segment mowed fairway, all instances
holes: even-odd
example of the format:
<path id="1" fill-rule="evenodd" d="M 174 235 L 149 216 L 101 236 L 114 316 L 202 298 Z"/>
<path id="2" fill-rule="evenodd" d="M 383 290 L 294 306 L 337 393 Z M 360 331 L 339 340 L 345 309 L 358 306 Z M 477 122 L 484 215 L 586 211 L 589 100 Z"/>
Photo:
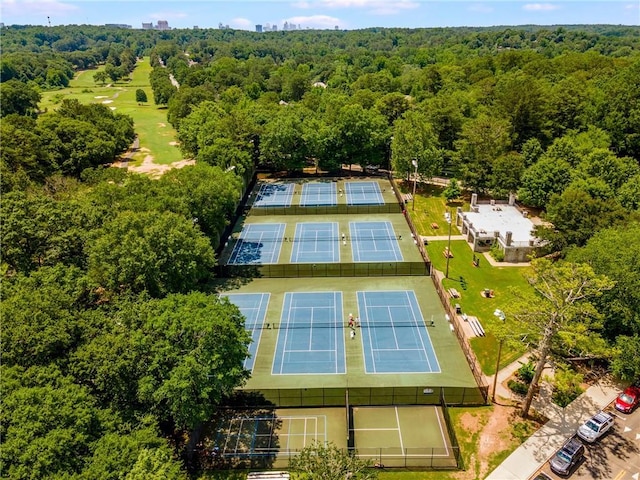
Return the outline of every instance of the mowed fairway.
<path id="1" fill-rule="evenodd" d="M 182 160 L 182 155 L 179 147 L 175 146 L 176 138 L 176 132 L 166 119 L 167 108 L 158 108 L 153 102 L 153 94 L 149 82 L 149 75 L 151 68 L 148 56 L 139 61 L 135 69 L 130 76 L 131 81 L 121 81 L 111 86 L 103 86 L 93 81 L 93 76 L 104 67 L 93 70 L 79 72 L 67 88 L 59 90 L 42 92 L 41 109 L 55 110 L 63 99 L 76 99 L 83 103 L 102 103 L 120 113 L 126 114 L 132 117 L 135 123 L 134 127 L 140 141 L 140 150 L 134 155 L 131 165 L 140 165 L 149 154 L 153 158 L 153 162 L 157 164 L 166 165 Z M 146 104 L 140 105 L 136 102 L 135 93 L 137 89 L 142 89 L 146 92 L 148 100 Z"/>

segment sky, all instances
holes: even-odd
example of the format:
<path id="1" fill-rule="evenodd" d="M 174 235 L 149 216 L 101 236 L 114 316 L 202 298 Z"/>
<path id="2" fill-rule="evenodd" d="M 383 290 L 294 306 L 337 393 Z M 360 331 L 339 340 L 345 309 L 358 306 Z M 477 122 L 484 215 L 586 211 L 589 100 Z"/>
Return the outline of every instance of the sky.
<path id="1" fill-rule="evenodd" d="M 159 0 L 108 1 L 102 0 L 0 0 L 0 21 L 7 25 L 17 24 L 44 25 L 88 24 L 101 25 L 113 23 L 130 25 L 134 28 L 141 28 L 142 22 L 156 22 L 165 19 L 171 28 L 217 28 L 221 23 L 235 29 L 255 30 L 255 25 L 277 25 L 280 31 L 286 21 L 302 28 L 329 29 L 356 29 L 372 27 L 402 27 L 407 28 L 508 25 L 607 24 L 640 25 L 640 0 L 557 0 L 553 1 L 517 0 L 487 0 L 483 1 L 439 0 L 197 0 L 193 1 Z"/>

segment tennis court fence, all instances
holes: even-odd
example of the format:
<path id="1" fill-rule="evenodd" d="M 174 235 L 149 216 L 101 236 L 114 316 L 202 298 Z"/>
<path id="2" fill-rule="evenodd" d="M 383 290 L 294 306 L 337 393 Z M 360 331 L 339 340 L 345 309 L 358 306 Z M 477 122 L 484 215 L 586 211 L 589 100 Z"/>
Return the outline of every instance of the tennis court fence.
<path id="1" fill-rule="evenodd" d="M 448 406 L 478 406 L 487 404 L 481 387 L 420 387 L 408 386 L 406 387 L 348 387 L 349 406 L 384 406 L 407 405 L 441 405 L 444 397 Z M 266 408 L 271 407 L 287 408 L 292 407 L 346 407 L 346 388 L 301 388 L 277 389 L 242 390 L 265 403 L 257 406 Z"/>
<path id="2" fill-rule="evenodd" d="M 320 206 L 306 206 L 294 205 L 287 207 L 281 206 L 267 207 L 254 207 L 251 205 L 246 205 L 244 210 L 246 215 L 264 216 L 269 215 L 296 215 L 300 216 L 307 215 L 362 214 L 382 214 L 391 213 L 396 214 L 402 211 L 399 205 L 395 203 L 387 203 L 378 205 L 350 205 L 344 204 Z"/>
<path id="3" fill-rule="evenodd" d="M 446 311 L 459 343 L 465 355 L 465 357 L 480 391 L 483 396 L 485 405 L 488 401 L 488 391 L 489 387 L 482 372 L 481 367 L 474 352 L 473 351 L 468 339 L 464 333 L 462 325 L 460 323 L 460 317 L 452 306 L 448 295 L 445 291 L 442 282 L 444 276 L 442 272 L 433 269 L 432 276 L 432 280 L 439 296 L 442 304 Z"/>
<path id="4" fill-rule="evenodd" d="M 249 278 L 255 277 L 278 278 L 289 278 L 342 277 L 392 276 L 430 276 L 431 265 L 421 262 L 370 262 L 344 263 L 292 264 L 241 265 L 217 265 L 216 270 L 217 277 L 230 278 L 242 277 Z"/>

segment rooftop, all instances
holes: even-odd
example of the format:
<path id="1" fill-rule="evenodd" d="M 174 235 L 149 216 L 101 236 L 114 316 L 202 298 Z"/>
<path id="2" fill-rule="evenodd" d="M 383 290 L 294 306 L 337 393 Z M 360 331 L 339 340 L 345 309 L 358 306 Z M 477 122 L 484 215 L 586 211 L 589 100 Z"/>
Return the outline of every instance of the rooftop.
<path id="1" fill-rule="evenodd" d="M 526 217 L 514 206 L 502 204 L 493 205 L 485 204 L 477 204 L 478 212 L 465 212 L 463 213 L 476 230 L 481 234 L 485 234 L 492 235 L 496 230 L 504 237 L 507 231 L 512 232 L 512 240 L 515 242 L 528 242 L 536 238 L 532 234 L 534 225 L 530 218 Z"/>

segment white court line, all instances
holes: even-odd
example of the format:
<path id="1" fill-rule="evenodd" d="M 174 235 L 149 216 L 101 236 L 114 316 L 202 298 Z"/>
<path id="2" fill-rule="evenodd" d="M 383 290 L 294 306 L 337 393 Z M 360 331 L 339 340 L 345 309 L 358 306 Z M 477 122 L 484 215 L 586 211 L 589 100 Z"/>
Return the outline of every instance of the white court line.
<path id="1" fill-rule="evenodd" d="M 398 411 L 398 407 L 397 406 L 393 408 L 395 409 L 396 420 L 398 428 L 397 427 L 400 443 L 400 447 L 403 453 L 405 451 L 402 438 L 402 433 L 400 427 L 400 423 Z"/>
<path id="2" fill-rule="evenodd" d="M 419 323 L 418 322 L 418 318 L 413 307 L 412 298 L 408 290 L 405 293 L 411 312 L 413 318 L 412 318 L 415 328 L 417 331 L 419 340 L 423 350 L 425 359 L 430 370 L 432 371 L 431 361 L 429 361 L 427 349 L 423 338 Z M 416 339 L 415 332 L 414 333 L 414 339 Z M 422 319 L 421 311 L 420 316 Z M 425 329 L 426 332 L 426 326 Z"/>
<path id="3" fill-rule="evenodd" d="M 441 420 L 440 419 L 440 415 L 438 410 L 437 407 L 434 407 L 440 430 L 443 441 L 444 447 L 447 454 L 447 456 L 449 456 L 449 452 L 447 443 L 442 426 Z"/>

